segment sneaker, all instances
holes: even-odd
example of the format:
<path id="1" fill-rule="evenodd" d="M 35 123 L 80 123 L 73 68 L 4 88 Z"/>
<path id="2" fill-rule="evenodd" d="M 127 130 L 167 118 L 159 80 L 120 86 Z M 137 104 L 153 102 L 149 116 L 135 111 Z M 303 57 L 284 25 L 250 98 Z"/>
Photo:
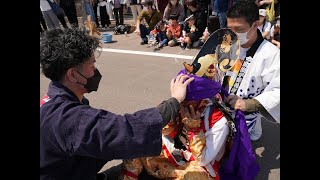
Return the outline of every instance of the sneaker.
<path id="1" fill-rule="evenodd" d="M 154 52 L 160 50 L 161 47 L 157 46 L 153 49 Z"/>
<path id="2" fill-rule="evenodd" d="M 184 45 L 180 45 L 181 49 L 184 50 L 186 49 L 186 46 Z"/>
<path id="3" fill-rule="evenodd" d="M 191 48 L 188 44 L 186 47 L 186 50 L 191 50 Z"/>
<path id="4" fill-rule="evenodd" d="M 148 41 L 143 41 L 139 43 L 141 44 L 140 45 L 148 44 Z"/>

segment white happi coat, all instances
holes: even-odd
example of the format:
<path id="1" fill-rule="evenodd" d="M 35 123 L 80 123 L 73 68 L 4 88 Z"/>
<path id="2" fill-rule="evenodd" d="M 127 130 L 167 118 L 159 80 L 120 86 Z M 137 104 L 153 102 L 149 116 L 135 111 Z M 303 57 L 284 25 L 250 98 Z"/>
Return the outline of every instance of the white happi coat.
<path id="1" fill-rule="evenodd" d="M 236 95 L 244 99 L 249 99 L 253 98 L 259 101 L 263 106 L 276 121 L 280 124 L 280 50 L 270 42 L 265 39 L 260 45 L 257 50 L 253 58 L 247 57 L 247 62 L 244 63 L 247 67 L 245 74 L 236 93 Z M 261 126 L 261 114 L 257 112 L 253 112 L 245 115 L 248 127 L 250 132 L 255 123 L 259 123 L 260 128 Z M 240 53 L 240 59 L 245 59 L 247 49 L 241 48 Z M 227 72 L 231 77 L 233 80 L 236 76 L 231 72 Z M 258 133 L 261 134 L 262 132 L 261 127 L 260 129 Z"/>

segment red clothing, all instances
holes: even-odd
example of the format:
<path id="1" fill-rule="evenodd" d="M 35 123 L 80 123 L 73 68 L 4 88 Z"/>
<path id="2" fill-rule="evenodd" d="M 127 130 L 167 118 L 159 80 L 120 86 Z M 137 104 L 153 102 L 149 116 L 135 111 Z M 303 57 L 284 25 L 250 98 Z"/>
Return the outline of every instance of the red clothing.
<path id="1" fill-rule="evenodd" d="M 178 39 L 180 38 L 181 34 L 181 26 L 178 24 L 174 25 L 170 25 L 168 29 L 170 31 L 171 31 L 173 38 Z"/>

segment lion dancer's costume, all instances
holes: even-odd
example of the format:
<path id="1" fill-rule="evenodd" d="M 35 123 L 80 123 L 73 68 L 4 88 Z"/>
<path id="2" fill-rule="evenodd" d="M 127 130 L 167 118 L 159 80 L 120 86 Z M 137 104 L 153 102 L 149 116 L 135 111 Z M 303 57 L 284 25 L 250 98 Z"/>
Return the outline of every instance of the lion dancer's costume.
<path id="1" fill-rule="evenodd" d="M 129 160 L 125 160 L 123 171 L 124 179 L 137 179 L 138 175 L 142 170 L 142 165 L 149 174 L 161 179 L 165 178 L 186 179 L 219 179 L 219 162 L 223 156 L 225 149 L 226 141 L 229 131 L 227 120 L 219 109 L 214 106 L 212 102 L 213 97 L 217 95 L 222 89 L 220 82 L 216 82 L 204 77 L 200 77 L 195 75 L 190 74 L 188 75 L 195 78 L 187 87 L 186 101 L 199 101 L 206 99 L 210 102 L 202 113 L 202 121 L 200 127 L 193 128 L 189 128 L 187 133 L 189 144 L 187 150 L 177 149 L 175 146 L 175 137 L 179 135 L 180 130 L 183 125 L 180 121 L 173 126 L 169 123 L 164 129 L 172 128 L 171 129 L 170 133 L 163 135 L 163 149 L 160 156 Z M 186 70 L 183 70 L 178 73 L 187 74 Z"/>

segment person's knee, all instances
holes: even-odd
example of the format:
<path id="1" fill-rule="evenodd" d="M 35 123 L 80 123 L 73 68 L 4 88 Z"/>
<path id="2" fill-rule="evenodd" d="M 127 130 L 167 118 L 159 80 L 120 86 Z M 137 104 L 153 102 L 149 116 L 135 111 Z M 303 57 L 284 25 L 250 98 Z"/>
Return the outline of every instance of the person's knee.
<path id="1" fill-rule="evenodd" d="M 187 38 L 186 36 L 185 43 L 190 44 L 191 44 L 191 40 L 188 36 Z"/>
<path id="2" fill-rule="evenodd" d="M 172 47 L 174 43 L 173 42 L 172 40 L 168 42 L 168 44 L 171 48 Z"/>
<path id="3" fill-rule="evenodd" d="M 167 37 L 170 38 L 171 38 L 172 34 L 171 31 L 167 31 L 166 34 Z"/>

